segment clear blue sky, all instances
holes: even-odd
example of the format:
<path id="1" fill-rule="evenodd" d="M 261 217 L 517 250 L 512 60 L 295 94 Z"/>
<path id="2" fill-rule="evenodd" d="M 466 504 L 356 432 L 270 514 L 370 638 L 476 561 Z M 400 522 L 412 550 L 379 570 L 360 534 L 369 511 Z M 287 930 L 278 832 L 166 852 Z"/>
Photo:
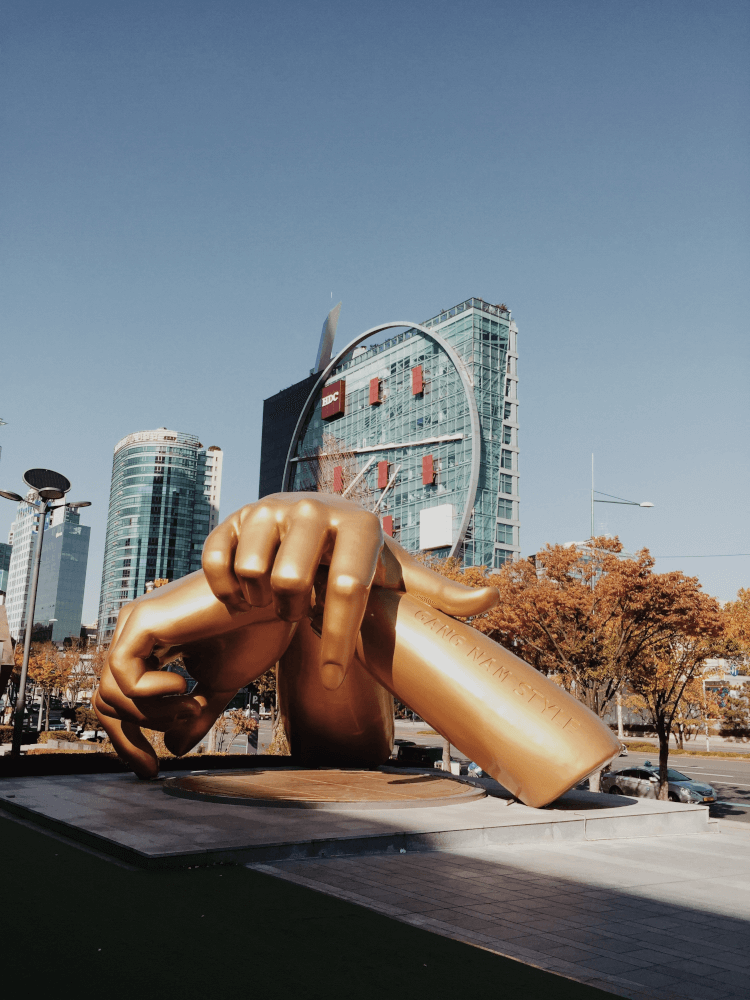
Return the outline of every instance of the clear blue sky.
<path id="1" fill-rule="evenodd" d="M 164 425 L 193 433 L 225 450 L 222 514 L 256 498 L 262 399 L 308 373 L 325 312 L 341 298 L 338 346 L 379 321 L 425 318 L 471 295 L 509 304 L 520 328 L 522 543 L 525 555 L 549 541 L 583 539 L 589 531 L 590 455 L 596 453 L 598 489 L 657 505 L 653 510 L 598 507 L 597 530 L 618 533 L 629 550 L 648 545 L 656 555 L 750 552 L 748 461 L 748 124 L 750 8 L 746 2 L 570 0 L 566 2 L 250 2 L 11 0 L 3 6 L 1 61 L 4 296 L 0 355 L 1 483 L 17 490 L 25 467 L 47 465 L 71 477 L 74 497 L 95 501 L 83 519 L 93 527 L 85 619 L 96 614 L 113 445 L 128 432 Z M 750 559 L 670 559 L 656 566 L 699 574 L 706 590 L 725 600 L 750 582 Z M 15 509 L 7 503 L 0 519 L 3 539 Z"/>

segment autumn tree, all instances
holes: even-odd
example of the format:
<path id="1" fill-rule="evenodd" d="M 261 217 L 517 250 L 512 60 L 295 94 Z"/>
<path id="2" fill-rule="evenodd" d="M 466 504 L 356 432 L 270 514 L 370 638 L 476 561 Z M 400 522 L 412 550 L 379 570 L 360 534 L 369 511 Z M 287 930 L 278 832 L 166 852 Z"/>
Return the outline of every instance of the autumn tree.
<path id="1" fill-rule="evenodd" d="M 685 741 L 698 736 L 701 730 L 705 731 L 707 720 L 714 719 L 720 716 L 722 708 L 715 692 L 705 687 L 700 677 L 695 677 L 686 685 L 681 699 L 677 706 L 677 710 L 673 721 L 672 732 L 680 749 L 684 749 Z M 647 713 L 646 707 L 642 701 L 636 706 Z"/>
<path id="2" fill-rule="evenodd" d="M 619 690 L 627 683 L 642 707 L 650 713 L 659 737 L 662 779 L 665 775 L 669 736 L 680 714 L 691 681 L 698 675 L 706 659 L 721 654 L 723 626 L 717 602 L 701 592 L 699 581 L 679 573 L 654 574 L 654 561 L 646 548 L 627 560 L 619 556 L 623 548 L 617 538 L 598 537 L 585 546 L 548 545 L 532 559 L 511 563 L 488 579 L 479 570 L 461 571 L 454 562 L 433 568 L 470 585 L 494 584 L 500 591 L 499 606 L 470 623 L 544 673 L 552 675 L 599 716 L 605 716 Z"/>
<path id="3" fill-rule="evenodd" d="M 736 694 L 729 696 L 720 708 L 720 715 L 723 729 L 735 735 L 743 736 L 750 735 L 750 682 L 745 682 Z"/>
<path id="4" fill-rule="evenodd" d="M 234 709 L 223 714 L 215 723 L 216 737 L 216 750 L 220 752 L 229 751 L 236 737 L 244 735 L 249 738 L 258 730 L 258 722 L 241 709 Z"/>
<path id="5" fill-rule="evenodd" d="M 51 698 L 55 692 L 61 692 L 66 686 L 69 679 L 70 665 L 68 660 L 52 642 L 31 643 L 29 659 L 28 677 L 32 684 L 40 690 L 40 704 L 37 729 L 41 731 L 44 710 L 46 706 L 46 728 L 49 729 L 49 718 Z"/>
<path id="6" fill-rule="evenodd" d="M 687 603 L 663 575 L 653 574 L 654 561 L 645 548 L 630 560 L 618 557 L 623 548 L 617 538 L 599 537 L 585 547 L 548 545 L 532 559 L 506 564 L 502 571 L 486 579 L 475 571 L 457 572 L 455 567 L 446 567 L 449 574 L 471 585 L 495 584 L 501 593 L 498 606 L 471 624 L 545 674 L 557 676 L 565 687 L 599 716 L 604 716 L 636 663 L 650 650 L 678 632 Z"/>
<path id="7" fill-rule="evenodd" d="M 738 591 L 737 600 L 725 603 L 722 614 L 724 619 L 727 642 L 726 655 L 734 661 L 740 674 L 745 675 L 750 675 L 750 588 L 743 588 Z"/>
<path id="8" fill-rule="evenodd" d="M 686 696 L 696 698 L 695 686 L 702 683 L 701 676 L 707 659 L 720 656 L 724 649 L 723 626 L 718 601 L 702 593 L 696 578 L 685 577 L 681 572 L 654 575 L 661 582 L 665 592 L 672 593 L 675 608 L 680 608 L 681 621 L 675 622 L 672 634 L 665 634 L 655 646 L 644 650 L 641 656 L 630 668 L 628 678 L 630 688 L 636 697 L 640 698 L 654 725 L 659 743 L 659 760 L 660 774 L 659 797 L 665 800 L 668 796 L 667 770 L 668 766 L 669 740 Z M 704 707 L 704 719 L 708 717 L 707 703 Z"/>

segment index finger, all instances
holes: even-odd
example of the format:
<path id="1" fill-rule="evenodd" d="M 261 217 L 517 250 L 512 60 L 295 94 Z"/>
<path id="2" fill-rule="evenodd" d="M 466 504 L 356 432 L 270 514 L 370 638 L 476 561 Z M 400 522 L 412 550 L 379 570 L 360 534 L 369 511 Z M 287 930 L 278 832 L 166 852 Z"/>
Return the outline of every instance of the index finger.
<path id="1" fill-rule="evenodd" d="M 321 677 L 324 687 L 334 691 L 340 686 L 353 659 L 358 634 L 377 567 L 384 538 L 379 518 L 362 510 L 361 516 L 349 517 L 335 528 L 336 534 L 327 580 L 321 647 Z"/>

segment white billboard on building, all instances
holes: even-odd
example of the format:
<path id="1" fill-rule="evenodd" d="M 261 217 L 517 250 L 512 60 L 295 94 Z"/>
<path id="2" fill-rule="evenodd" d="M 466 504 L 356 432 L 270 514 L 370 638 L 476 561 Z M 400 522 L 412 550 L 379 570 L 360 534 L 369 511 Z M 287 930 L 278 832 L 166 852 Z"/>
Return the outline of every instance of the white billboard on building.
<path id="1" fill-rule="evenodd" d="M 420 512 L 420 538 L 419 547 L 424 550 L 451 546 L 453 541 L 453 504 L 444 504 L 438 506 L 423 508 Z"/>

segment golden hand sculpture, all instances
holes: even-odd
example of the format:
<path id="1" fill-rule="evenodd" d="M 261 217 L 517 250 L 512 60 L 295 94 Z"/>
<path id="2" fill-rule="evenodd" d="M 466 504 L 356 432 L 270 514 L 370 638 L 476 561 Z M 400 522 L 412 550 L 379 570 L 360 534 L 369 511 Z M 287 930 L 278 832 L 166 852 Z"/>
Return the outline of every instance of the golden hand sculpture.
<path id="1" fill-rule="evenodd" d="M 498 603 L 496 588 L 470 589 L 429 570 L 383 533 L 378 517 L 345 500 L 318 492 L 271 495 L 232 514 L 205 541 L 202 570 L 141 597 L 121 610 L 94 707 L 118 754 L 143 778 L 156 777 L 159 762 L 140 727 L 164 731 L 167 748 L 182 755 L 199 742 L 237 692 L 277 663 L 280 708 L 294 756 L 310 766 L 375 766 L 389 759 L 393 740 L 393 695 L 398 696 L 522 800 L 539 806 L 618 753 L 619 743 L 587 709 L 511 653 L 451 617 L 478 615 Z M 197 683 L 189 695 L 183 677 L 159 669 L 179 654 Z"/>

